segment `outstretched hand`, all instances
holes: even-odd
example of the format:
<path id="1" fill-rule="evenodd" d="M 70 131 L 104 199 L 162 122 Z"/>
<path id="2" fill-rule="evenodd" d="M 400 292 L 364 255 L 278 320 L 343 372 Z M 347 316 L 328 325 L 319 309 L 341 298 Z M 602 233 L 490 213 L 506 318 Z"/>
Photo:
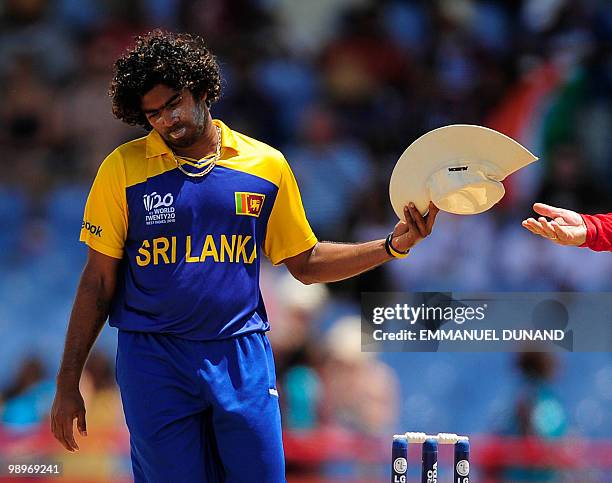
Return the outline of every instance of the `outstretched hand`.
<path id="1" fill-rule="evenodd" d="M 404 214 L 405 220 L 400 220 L 394 227 L 392 238 L 393 246 L 398 250 L 404 252 L 411 248 L 430 234 L 431 234 L 435 220 L 439 210 L 432 202 L 430 202 L 427 215 L 424 218 L 412 203 L 404 207 Z"/>
<path id="2" fill-rule="evenodd" d="M 552 241 L 560 245 L 569 246 L 581 246 L 586 242 L 587 228 L 580 214 L 570 210 L 555 207 L 540 203 L 536 203 L 533 207 L 534 211 L 542 216 L 537 219 L 533 218 L 528 218 L 522 222 L 522 226 L 535 234 Z"/>

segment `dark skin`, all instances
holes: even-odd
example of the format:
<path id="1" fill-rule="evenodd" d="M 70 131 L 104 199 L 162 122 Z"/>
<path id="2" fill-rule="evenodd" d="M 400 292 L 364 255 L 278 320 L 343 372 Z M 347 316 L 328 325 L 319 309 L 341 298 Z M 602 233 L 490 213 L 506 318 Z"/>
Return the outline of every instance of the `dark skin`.
<path id="1" fill-rule="evenodd" d="M 87 435 L 84 401 L 79 390 L 79 383 L 84 365 L 93 344 L 108 317 L 110 304 L 115 291 L 118 269 L 120 260 L 102 254 L 89 248 L 88 258 L 81 276 L 69 323 L 61 366 L 57 378 L 57 389 L 51 412 L 51 429 L 54 435 L 67 450 L 74 451 L 79 449 L 73 434 L 73 421 L 77 419 L 77 428 L 82 437 Z"/>
<path id="2" fill-rule="evenodd" d="M 120 260 L 110 257 L 89 248 L 88 258 L 81 277 L 69 323 L 61 366 L 57 378 L 57 389 L 51 412 L 51 428 L 55 437 L 69 451 L 75 451 L 79 449 L 74 436 L 74 420 L 82 437 L 87 435 L 84 401 L 78 388 L 81 374 L 90 351 L 107 318 L 115 290 Z M 153 128 L 158 132 L 172 150 L 178 155 L 199 159 L 215 152 L 217 143 L 217 132 L 205 101 L 205 95 L 196 100 L 189 90 L 176 91 L 165 85 L 157 85 L 142 97 L 141 106 Z M 331 282 L 350 278 L 372 269 L 392 259 L 386 252 L 384 238 L 370 242 L 350 244 L 344 243 L 319 242 L 311 249 L 283 261 L 292 275 L 305 284 Z M 405 220 L 398 221 L 393 230 L 393 246 L 400 251 L 405 251 L 413 247 L 431 233 L 439 209 L 430 203 L 428 215 L 424 218 L 413 205 L 409 204 L 404 211 Z"/>
<path id="3" fill-rule="evenodd" d="M 175 154 L 196 159 L 202 158 L 215 152 L 217 141 L 217 131 L 212 122 L 212 118 L 206 104 L 206 92 L 197 101 L 188 89 L 177 91 L 163 84 L 159 84 L 143 96 L 141 103 L 142 109 L 153 129 L 157 131 Z"/>

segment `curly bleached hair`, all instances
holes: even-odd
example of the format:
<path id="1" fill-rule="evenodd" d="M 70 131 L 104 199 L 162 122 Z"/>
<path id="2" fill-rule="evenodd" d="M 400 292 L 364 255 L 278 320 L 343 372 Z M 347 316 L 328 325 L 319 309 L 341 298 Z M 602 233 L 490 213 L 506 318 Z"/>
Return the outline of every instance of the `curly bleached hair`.
<path id="1" fill-rule="evenodd" d="M 218 65 L 215 58 L 205 45 L 201 37 L 184 33 L 177 34 L 155 30 L 142 36 L 136 37 L 136 45 L 115 62 L 114 73 L 109 92 L 112 102 L 112 111 L 117 118 L 131 125 L 139 125 L 148 130 L 152 128 L 141 108 L 141 97 L 157 84 L 164 84 L 176 90 L 189 89 L 196 99 L 206 92 L 208 106 L 217 101 L 221 93 L 221 79 Z"/>

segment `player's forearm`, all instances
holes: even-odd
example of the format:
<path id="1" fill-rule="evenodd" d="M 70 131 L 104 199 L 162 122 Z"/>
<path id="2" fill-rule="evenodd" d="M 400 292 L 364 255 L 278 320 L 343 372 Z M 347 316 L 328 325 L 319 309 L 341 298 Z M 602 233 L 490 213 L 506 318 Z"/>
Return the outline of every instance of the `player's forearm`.
<path id="1" fill-rule="evenodd" d="M 79 382 L 84 365 L 91 349 L 107 318 L 114 289 L 114 281 L 108 281 L 98 274 L 89 272 L 86 266 L 81 278 L 69 323 L 61 365 L 57 379 L 58 386 L 78 387 Z"/>
<path id="2" fill-rule="evenodd" d="M 385 240 L 383 239 L 363 243 L 351 244 L 324 242 L 319 242 L 312 251 L 300 274 L 300 280 L 304 283 L 323 283 L 343 280 L 355 276 L 379 266 L 385 262 L 392 259 L 385 250 Z"/>

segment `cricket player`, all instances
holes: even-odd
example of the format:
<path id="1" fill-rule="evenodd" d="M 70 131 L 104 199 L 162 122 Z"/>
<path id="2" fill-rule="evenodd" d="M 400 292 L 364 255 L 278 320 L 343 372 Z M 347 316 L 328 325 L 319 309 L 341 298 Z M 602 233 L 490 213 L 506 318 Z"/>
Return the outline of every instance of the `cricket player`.
<path id="1" fill-rule="evenodd" d="M 586 247 L 596 251 L 612 251 L 612 214 L 585 215 L 567 209 L 555 207 L 541 203 L 535 203 L 533 209 L 541 216 L 537 218 L 528 218 L 522 222 L 522 226 L 535 234 L 561 245 Z"/>
<path id="2" fill-rule="evenodd" d="M 84 403 L 79 390 L 80 376 L 88 354 L 106 319 L 118 330 L 116 374 L 130 436 L 132 466 L 135 482 L 285 482 L 280 415 L 273 357 L 266 334 L 270 327 L 259 288 L 260 261 L 263 254 L 275 265 L 284 263 L 294 277 L 306 284 L 342 280 L 364 272 L 394 258 L 403 258 L 416 243 L 430 234 L 438 211 L 432 203 L 425 219 L 412 205 L 405 208 L 404 217 L 386 238 L 359 244 L 318 242 L 307 221 L 295 179 L 282 153 L 211 118 L 210 107 L 220 97 L 219 67 L 200 37 L 155 31 L 136 39 L 135 47 L 117 60 L 110 91 L 114 115 L 130 125 L 141 125 L 151 133 L 117 148 L 102 162 L 87 200 L 80 238 L 89 248 L 69 323 L 51 416 L 52 433 L 69 452 L 79 449 L 72 430 L 75 418 L 80 435 L 87 435 Z"/>

